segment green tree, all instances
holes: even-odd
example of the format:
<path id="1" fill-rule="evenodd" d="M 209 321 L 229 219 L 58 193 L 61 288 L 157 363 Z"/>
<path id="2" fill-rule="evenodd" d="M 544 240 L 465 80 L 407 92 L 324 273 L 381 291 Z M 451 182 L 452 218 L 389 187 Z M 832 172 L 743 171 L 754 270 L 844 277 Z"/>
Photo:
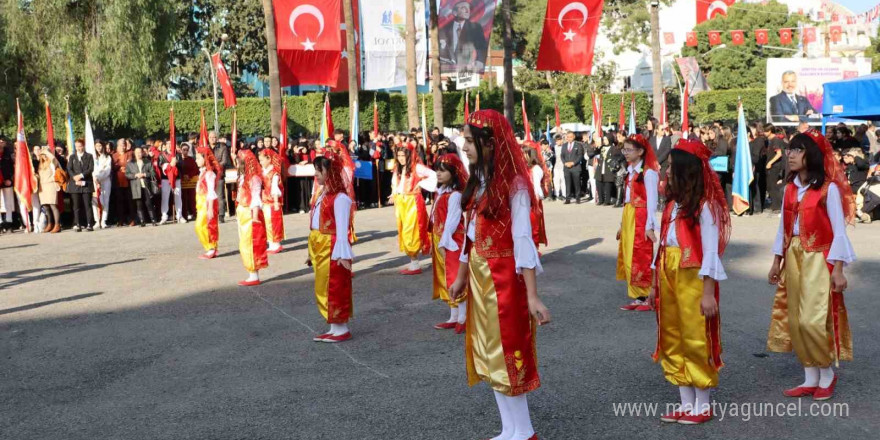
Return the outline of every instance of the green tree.
<path id="1" fill-rule="evenodd" d="M 614 47 L 614 53 L 619 54 L 625 50 L 640 51 L 645 46 L 650 47 L 650 18 L 649 1 L 643 0 L 611 0 L 606 2 L 603 14 L 604 31 Z M 674 0 L 659 0 L 660 5 L 670 5 Z"/>
<path id="2" fill-rule="evenodd" d="M 808 19 L 799 15 L 788 15 L 788 6 L 772 0 L 764 4 L 738 3 L 736 8 L 731 8 L 727 16 L 718 16 L 695 27 L 699 41 L 698 47 L 682 47 L 682 57 L 696 56 L 707 77 L 710 88 L 723 90 L 737 88 L 757 88 L 764 87 L 766 80 L 766 58 L 789 58 L 796 52 L 766 48 L 756 44 L 754 34 L 756 29 L 767 29 L 769 39 L 769 46 L 781 47 L 778 32 L 780 28 L 797 28 L 798 22 Z M 726 47 L 711 50 L 706 32 L 711 30 L 720 31 L 722 40 Z M 745 30 L 744 44 L 735 47 L 731 42 L 731 30 Z M 798 46 L 790 45 L 793 50 Z"/>

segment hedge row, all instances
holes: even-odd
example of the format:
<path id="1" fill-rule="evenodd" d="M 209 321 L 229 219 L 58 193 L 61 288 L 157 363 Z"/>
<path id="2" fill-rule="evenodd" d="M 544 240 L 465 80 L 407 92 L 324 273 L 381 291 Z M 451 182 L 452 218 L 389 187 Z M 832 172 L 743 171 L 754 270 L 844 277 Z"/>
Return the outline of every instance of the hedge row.
<path id="1" fill-rule="evenodd" d="M 213 127 L 213 100 L 196 101 L 153 101 L 148 104 L 147 118 L 142 129 L 103 129 L 100 122 L 92 122 L 98 138 L 139 137 L 167 134 L 169 109 L 173 102 L 178 134 L 199 131 L 200 109 L 204 108 L 209 128 Z M 737 98 L 742 97 L 749 119 L 764 119 L 765 93 L 763 88 L 701 92 L 689 108 L 690 120 L 695 123 L 706 123 L 715 120 L 735 121 Z M 359 95 L 359 119 L 361 131 L 371 131 L 373 124 L 373 101 L 377 101 L 381 130 L 398 131 L 407 130 L 406 95 L 364 92 Z M 303 96 L 285 97 L 288 109 L 288 128 L 291 135 L 314 133 L 319 132 L 323 94 L 314 93 Z M 270 106 L 268 98 L 240 98 L 237 107 L 237 121 L 239 133 L 244 136 L 270 133 Z M 554 121 L 554 95 L 548 91 L 525 92 L 525 98 L 528 115 L 533 130 L 544 128 L 547 120 Z M 589 92 L 556 96 L 562 122 L 588 122 L 592 118 Z M 464 92 L 446 92 L 443 97 L 444 121 L 448 127 L 463 124 Z M 604 94 L 603 99 L 603 119 L 606 124 L 618 122 L 620 103 L 623 96 L 627 122 L 629 118 L 629 94 Z M 349 131 L 348 94 L 334 93 L 329 95 L 335 127 Z M 499 89 L 480 91 L 481 108 L 503 109 L 503 92 Z M 41 116 L 28 120 L 27 129 L 30 139 L 43 141 L 45 124 Z M 651 112 L 650 97 L 645 93 L 634 93 L 639 122 Z M 668 106 L 670 121 L 680 121 L 680 100 L 677 93 L 668 93 Z M 222 132 L 229 132 L 231 125 L 232 109 L 220 109 L 219 118 Z M 432 96 L 428 94 L 420 97 L 425 99 L 426 118 L 429 126 L 433 124 Z M 514 124 L 517 130 L 522 130 L 522 114 L 518 104 L 522 95 L 518 93 Z M 63 117 L 55 114 L 55 132 L 57 138 L 63 138 Z M 82 132 L 83 120 L 75 117 L 75 130 L 78 138 Z M 470 96 L 470 110 L 475 111 L 475 96 Z"/>

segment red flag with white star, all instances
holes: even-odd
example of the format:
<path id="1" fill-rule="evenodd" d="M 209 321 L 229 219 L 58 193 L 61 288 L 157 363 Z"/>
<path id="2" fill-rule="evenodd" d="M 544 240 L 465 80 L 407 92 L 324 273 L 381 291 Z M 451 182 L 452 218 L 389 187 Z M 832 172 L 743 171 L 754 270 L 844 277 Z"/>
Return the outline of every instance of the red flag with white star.
<path id="1" fill-rule="evenodd" d="M 693 31 L 691 31 L 686 33 L 686 45 L 689 47 L 694 47 L 698 46 L 698 40 L 697 33 Z"/>
<path id="2" fill-rule="evenodd" d="M 280 82 L 282 87 L 294 85 L 322 85 L 336 87 L 338 82 L 341 54 L 343 47 L 340 31 L 341 17 L 340 0 L 273 0 Z"/>
<path id="3" fill-rule="evenodd" d="M 768 31 L 765 29 L 759 29 L 755 31 L 755 37 L 757 46 L 758 45 L 767 45 L 769 42 L 769 38 Z"/>
<path id="4" fill-rule="evenodd" d="M 236 96 L 227 71 L 220 57 L 220 53 L 212 54 L 212 60 L 216 73 L 218 83 L 221 87 L 225 109 L 236 105 Z"/>
<path id="5" fill-rule="evenodd" d="M 743 45 L 744 43 L 744 32 L 741 30 L 734 30 L 730 31 L 731 41 L 733 45 Z"/>
<path id="6" fill-rule="evenodd" d="M 829 30 L 831 37 L 831 41 L 835 43 L 840 42 L 841 40 L 842 26 L 838 25 L 832 25 Z"/>
<path id="7" fill-rule="evenodd" d="M 15 146 L 13 186 L 15 192 L 18 196 L 20 203 L 22 203 L 28 212 L 32 210 L 32 197 L 37 191 L 38 187 L 31 159 L 31 154 L 26 141 L 23 122 L 23 116 L 19 107 L 18 100 L 16 100 L 16 104 L 18 127 Z M 28 217 L 27 213 L 23 213 L 23 217 L 28 227 L 29 225 Z M 7 206 L 8 211 L 13 207 Z"/>
<path id="8" fill-rule="evenodd" d="M 668 45 L 672 45 L 675 44 L 675 36 L 673 32 L 664 32 L 664 44 Z"/>
<path id="9" fill-rule="evenodd" d="M 348 75 L 348 61 L 352 59 L 357 61 L 356 69 L 358 85 L 360 89 L 361 70 L 360 53 L 360 47 L 359 4 L 359 0 L 352 0 L 352 13 L 354 26 L 355 48 L 355 53 L 351 54 L 347 53 L 347 33 L 346 24 L 344 18 L 344 12 L 341 12 L 341 22 L 339 27 L 340 31 L 341 45 L 342 50 L 340 59 L 338 80 L 336 87 L 331 88 L 331 92 L 340 92 L 349 90 Z M 340 2 L 342 8 L 342 3 Z"/>
<path id="10" fill-rule="evenodd" d="M 562 71 L 590 75 L 592 70 L 594 49 L 598 29 L 601 19 L 604 0 L 586 0 L 582 1 L 560 0 L 548 0 L 540 48 L 537 63 L 537 70 Z"/>
<path id="11" fill-rule="evenodd" d="M 721 39 L 720 32 L 718 31 L 707 31 L 710 46 L 715 46 L 721 44 Z"/>
<path id="12" fill-rule="evenodd" d="M 809 44 L 815 42 L 817 38 L 816 31 L 816 27 L 805 27 L 803 30 L 803 34 L 802 38 L 804 44 Z"/>
<path id="13" fill-rule="evenodd" d="M 784 45 L 788 45 L 792 43 L 792 30 L 789 28 L 785 28 L 779 30 L 780 43 Z"/>
<path id="14" fill-rule="evenodd" d="M 726 16 L 730 5 L 734 4 L 736 0 L 696 0 L 696 23 L 699 24 L 707 20 L 710 20 L 714 18 L 718 15 L 722 15 Z"/>

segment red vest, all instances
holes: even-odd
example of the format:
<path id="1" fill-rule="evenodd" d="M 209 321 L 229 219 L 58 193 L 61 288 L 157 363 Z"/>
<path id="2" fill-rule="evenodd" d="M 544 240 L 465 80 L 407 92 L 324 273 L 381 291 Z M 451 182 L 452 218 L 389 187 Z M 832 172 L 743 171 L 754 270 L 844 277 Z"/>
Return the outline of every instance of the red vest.
<path id="1" fill-rule="evenodd" d="M 681 252 L 680 268 L 698 268 L 702 266 L 702 252 L 701 229 L 699 221 L 699 217 L 693 220 L 676 219 L 675 223 L 676 231 L 676 236 Z M 665 243 L 671 218 L 674 202 L 668 201 L 662 217 L 661 228 L 661 243 Z"/>
<path id="2" fill-rule="evenodd" d="M 795 217 L 799 218 L 799 234 L 802 247 L 809 252 L 827 252 L 830 248 L 833 238 L 833 232 L 827 210 L 826 201 L 829 182 L 827 182 L 819 189 L 807 189 L 800 203 L 797 199 L 798 188 L 794 183 L 790 183 L 786 186 L 784 198 L 784 251 L 788 250 L 793 232 Z"/>
<path id="3" fill-rule="evenodd" d="M 434 234 L 440 235 L 444 234 L 445 224 L 448 214 L 448 209 L 449 199 L 452 193 L 448 192 L 438 196 L 434 206 L 434 212 L 432 230 Z M 462 243 L 462 239 L 464 234 L 464 224 L 460 218 L 457 229 L 453 233 L 453 239 L 458 243 Z"/>
<path id="4" fill-rule="evenodd" d="M 509 209 L 502 209 L 499 218 L 491 219 L 475 212 L 471 214 L 476 216 L 474 248 L 479 256 L 487 259 L 509 257 L 513 257 L 514 253 L 514 249 L 512 231 L 512 217 Z"/>
<path id="5" fill-rule="evenodd" d="M 242 184 L 245 178 L 244 176 L 240 176 L 238 182 L 237 201 L 237 205 L 250 209 L 252 198 L 250 191 L 242 191 Z"/>
<path id="6" fill-rule="evenodd" d="M 329 194 L 324 196 L 321 202 L 320 211 L 320 217 L 319 232 L 327 235 L 336 236 L 337 232 L 337 226 L 335 222 L 335 199 L 339 193 L 335 194 Z M 353 243 L 352 224 L 348 225 L 349 233 L 349 243 Z M 313 203 L 311 211 L 311 216 L 314 216 L 316 212 L 315 205 Z"/>
<path id="7" fill-rule="evenodd" d="M 273 171 L 268 174 L 269 175 L 263 174 L 261 176 L 263 182 L 261 194 L 262 202 L 266 204 L 274 203 L 274 199 L 272 195 L 272 179 L 279 174 Z M 281 184 L 281 180 L 279 175 L 279 180 L 278 184 L 280 189 Z"/>
<path id="8" fill-rule="evenodd" d="M 627 175 L 628 182 L 630 189 L 630 204 L 638 208 L 647 208 L 647 193 L 644 181 L 644 169 L 643 171 L 634 175 Z M 638 178 L 642 176 L 642 180 Z"/>
<path id="9" fill-rule="evenodd" d="M 201 173 L 196 187 L 197 194 L 205 196 L 208 194 L 207 177 L 207 173 L 214 173 L 213 171 L 207 170 Z M 216 172 L 215 174 L 215 180 L 216 178 Z"/>

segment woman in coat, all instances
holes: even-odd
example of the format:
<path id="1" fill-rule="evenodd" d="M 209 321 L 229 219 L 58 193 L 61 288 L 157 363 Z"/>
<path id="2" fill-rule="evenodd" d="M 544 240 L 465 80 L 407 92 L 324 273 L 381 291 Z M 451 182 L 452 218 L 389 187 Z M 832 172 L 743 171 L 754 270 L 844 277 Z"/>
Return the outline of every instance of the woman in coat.
<path id="1" fill-rule="evenodd" d="M 137 208 L 138 214 L 140 221 L 140 226 L 144 227 L 146 222 L 145 211 L 147 212 L 153 226 L 157 226 L 155 215 L 152 204 L 152 198 L 158 192 L 155 171 L 149 158 L 145 157 L 144 152 L 142 148 L 135 148 L 134 153 L 134 157 L 126 166 L 125 174 L 130 183 L 131 194 Z"/>
<path id="2" fill-rule="evenodd" d="M 57 196 L 60 188 L 55 179 L 56 169 L 60 168 L 60 165 L 53 153 L 48 148 L 44 148 L 38 157 L 39 160 L 37 169 L 39 186 L 39 198 L 41 205 L 46 206 L 47 224 L 43 232 L 52 233 L 58 233 L 60 230 L 60 221 L 59 212 L 57 204 Z"/>

